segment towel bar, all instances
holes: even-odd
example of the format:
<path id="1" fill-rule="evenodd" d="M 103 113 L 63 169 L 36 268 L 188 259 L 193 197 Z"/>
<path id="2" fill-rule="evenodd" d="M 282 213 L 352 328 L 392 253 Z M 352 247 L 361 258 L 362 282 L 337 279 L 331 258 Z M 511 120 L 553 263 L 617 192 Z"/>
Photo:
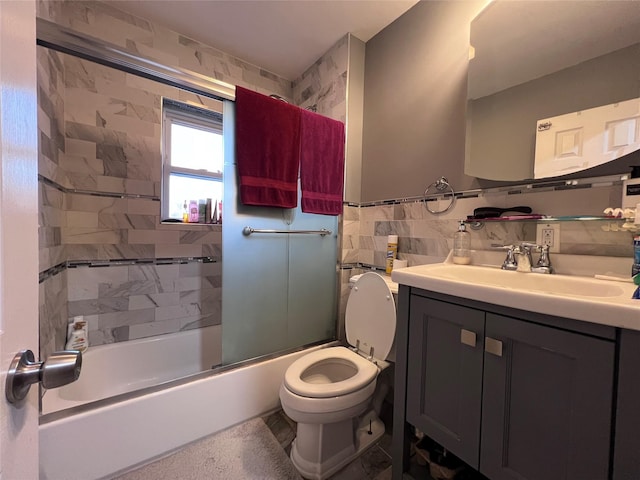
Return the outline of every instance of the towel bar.
<path id="1" fill-rule="evenodd" d="M 281 230 L 259 229 L 255 229 L 251 227 L 247 226 L 242 231 L 245 236 L 248 236 L 254 233 L 260 233 L 283 234 L 317 234 L 322 236 L 329 235 L 332 233 L 331 231 L 326 229 L 316 230 Z"/>

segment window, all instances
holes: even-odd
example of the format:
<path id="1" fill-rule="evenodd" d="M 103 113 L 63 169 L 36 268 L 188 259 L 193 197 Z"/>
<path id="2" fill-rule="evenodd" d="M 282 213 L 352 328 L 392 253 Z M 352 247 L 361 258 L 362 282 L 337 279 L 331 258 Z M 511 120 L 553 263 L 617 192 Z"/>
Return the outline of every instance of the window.
<path id="1" fill-rule="evenodd" d="M 190 203 L 206 203 L 209 198 L 212 204 L 211 213 L 222 199 L 223 189 L 223 147 L 222 114 L 214 111 L 196 107 L 167 99 L 163 99 L 163 173 L 162 196 L 162 219 L 183 219 L 184 210 L 189 210 Z M 200 219 L 200 223 L 210 223 L 209 219 Z"/>

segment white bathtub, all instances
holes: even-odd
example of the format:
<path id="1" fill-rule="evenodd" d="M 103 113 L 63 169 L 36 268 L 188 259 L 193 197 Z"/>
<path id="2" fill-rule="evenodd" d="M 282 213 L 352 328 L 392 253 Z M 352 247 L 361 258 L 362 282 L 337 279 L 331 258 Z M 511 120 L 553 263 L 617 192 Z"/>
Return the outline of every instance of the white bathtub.
<path id="1" fill-rule="evenodd" d="M 210 369 L 221 364 L 221 325 L 208 327 L 130 341 L 91 347 L 84 353 L 80 378 L 75 382 L 63 387 L 47 391 L 42 400 L 42 413 L 45 414 L 163 383 Z"/>
<path id="2" fill-rule="evenodd" d="M 302 355 L 321 347 L 310 349 L 274 358 L 180 385 L 51 421 L 45 421 L 39 426 L 40 446 L 40 480 L 83 480 L 108 478 L 114 474 L 146 462 L 191 442 L 252 418 L 279 409 L 279 387 L 286 370 L 291 363 Z M 173 351 L 165 351 L 163 355 L 172 355 Z"/>

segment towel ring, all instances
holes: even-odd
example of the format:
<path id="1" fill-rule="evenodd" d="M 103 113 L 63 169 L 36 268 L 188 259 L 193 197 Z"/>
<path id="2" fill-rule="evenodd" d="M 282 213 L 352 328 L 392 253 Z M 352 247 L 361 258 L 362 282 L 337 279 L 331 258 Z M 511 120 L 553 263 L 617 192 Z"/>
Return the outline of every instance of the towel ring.
<path id="1" fill-rule="evenodd" d="M 436 192 L 444 193 L 448 188 L 451 193 L 451 200 L 447 207 L 441 210 L 437 211 L 430 208 L 428 203 L 426 200 L 425 203 L 426 209 L 433 214 L 441 214 L 446 212 L 451 209 L 454 203 L 455 199 L 455 193 L 452 187 L 449 183 L 446 177 L 442 176 L 437 180 L 429 185 L 422 196 L 427 197 L 429 193 L 429 190 L 435 187 Z"/>

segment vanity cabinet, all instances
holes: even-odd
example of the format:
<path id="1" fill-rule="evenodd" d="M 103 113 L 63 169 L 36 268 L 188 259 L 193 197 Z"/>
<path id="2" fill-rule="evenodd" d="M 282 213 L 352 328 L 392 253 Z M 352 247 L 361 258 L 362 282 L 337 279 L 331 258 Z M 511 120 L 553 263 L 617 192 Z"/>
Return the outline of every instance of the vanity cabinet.
<path id="1" fill-rule="evenodd" d="M 534 480 L 551 479 L 600 480 L 609 478 L 613 390 L 616 347 L 614 329 L 593 330 L 584 322 L 567 321 L 558 325 L 555 318 L 463 300 L 413 289 L 411 296 L 404 292 L 409 301 L 407 333 L 406 420 L 491 480 Z"/>

